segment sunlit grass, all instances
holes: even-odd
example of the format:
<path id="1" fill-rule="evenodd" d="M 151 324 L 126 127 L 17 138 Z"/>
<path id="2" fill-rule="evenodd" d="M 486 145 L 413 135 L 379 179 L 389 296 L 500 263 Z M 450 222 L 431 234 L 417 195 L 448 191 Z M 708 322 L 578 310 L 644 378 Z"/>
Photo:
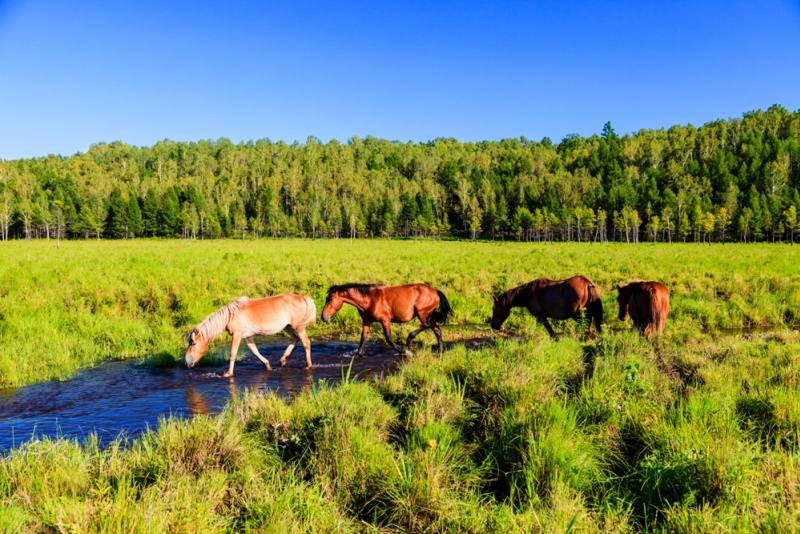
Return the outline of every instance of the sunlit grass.
<path id="1" fill-rule="evenodd" d="M 218 416 L 166 421 L 136 440 L 111 443 L 35 440 L 11 451 L 0 463 L 0 531 L 499 532 L 687 532 L 792 531 L 800 521 L 800 336 L 793 327 L 800 314 L 797 247 L 761 245 L 711 246 L 540 245 L 483 243 L 277 241 L 193 243 L 138 241 L 123 243 L 64 243 L 58 252 L 45 243 L 9 243 L 12 254 L 1 258 L 0 370 L 5 384 L 69 376 L 75 369 L 107 357 L 145 357 L 153 366 L 172 366 L 181 360 L 185 330 L 222 304 L 242 294 L 259 295 L 290 291 L 312 294 L 320 308 L 327 285 L 350 281 L 397 283 L 424 281 L 444 290 L 457 312 L 445 339 L 488 337 L 484 348 L 471 349 L 457 342 L 441 356 L 429 350 L 434 337 L 424 338 L 395 374 L 364 383 L 348 378 L 339 386 L 317 385 L 291 399 L 246 392 Z M 559 340 L 551 340 L 524 310 L 514 312 L 499 335 L 482 326 L 491 311 L 491 293 L 541 276 L 560 278 L 581 272 L 601 287 L 606 313 L 606 332 L 598 340 L 585 341 L 574 323 L 558 323 Z M 614 284 L 633 278 L 661 279 L 672 291 L 672 311 L 663 337 L 649 342 L 616 319 Z M 312 334 L 358 337 L 360 320 L 346 308 L 330 325 L 316 324 Z M 723 330 L 758 324 L 773 325 L 766 331 Z M 228 357 L 218 349 L 209 359 Z M 411 329 L 398 326 L 398 338 Z"/>

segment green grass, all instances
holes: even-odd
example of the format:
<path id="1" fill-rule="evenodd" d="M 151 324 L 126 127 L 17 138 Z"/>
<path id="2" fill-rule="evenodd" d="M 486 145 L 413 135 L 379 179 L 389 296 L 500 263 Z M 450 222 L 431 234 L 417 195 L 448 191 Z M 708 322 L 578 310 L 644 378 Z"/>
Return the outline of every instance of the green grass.
<path id="1" fill-rule="evenodd" d="M 556 326 L 567 334 L 554 342 L 526 313 L 514 312 L 505 328 L 519 337 L 493 337 L 496 346 L 470 350 L 460 343 L 440 357 L 430 351 L 433 335 L 393 375 L 365 383 L 347 380 L 337 388 L 321 385 L 289 399 L 248 393 L 230 403 L 220 416 L 166 421 L 140 438 L 101 449 L 96 442 L 34 441 L 14 450 L 0 464 L 0 532 L 54 531 L 441 532 L 792 532 L 800 522 L 800 336 L 792 326 L 799 314 L 797 250 L 787 246 L 602 246 L 405 242 L 319 242 L 287 241 L 199 243 L 140 241 L 126 243 L 67 243 L 57 252 L 41 243 L 12 243 L 0 266 L 3 296 L 2 357 L 19 382 L 68 375 L 75 368 L 109 356 L 140 357 L 153 351 L 152 365 L 171 365 L 180 358 L 185 330 L 221 304 L 241 294 L 259 295 L 288 291 L 311 293 L 320 308 L 327 284 L 350 281 L 427 282 L 444 290 L 456 310 L 455 326 L 444 331 L 447 339 L 477 335 L 473 326 L 490 315 L 491 292 L 541 276 L 556 278 L 585 273 L 602 288 L 608 330 L 597 341 L 584 341 L 571 323 Z M 629 278 L 661 279 L 672 290 L 672 311 L 664 337 L 652 344 L 617 321 L 613 285 Z M 347 311 L 330 325 L 317 324 L 315 334 L 358 336 L 357 314 Z M 767 332 L 718 331 L 748 324 L 774 324 Z M 47 331 L 53 338 L 19 336 L 26 329 Z M 32 352 L 9 353 L 12 344 Z"/>
<path id="2" fill-rule="evenodd" d="M 750 325 L 796 323 L 800 320 L 800 248 L 783 245 L 603 245 L 433 242 L 429 241 L 310 241 L 306 240 L 216 241 L 64 241 L 59 248 L 47 241 L 4 243 L 0 269 L 0 386 L 18 385 L 41 380 L 68 378 L 78 369 L 108 358 L 141 358 L 158 353 L 160 362 L 181 361 L 187 331 L 223 304 L 243 295 L 256 297 L 292 291 L 313 296 L 320 311 L 328 285 L 355 281 L 399 284 L 423 281 L 445 292 L 456 312 L 446 333 L 451 339 L 475 334 L 458 325 L 484 324 L 491 313 L 491 295 L 538 277 L 564 278 L 577 274 L 587 275 L 602 289 L 608 327 L 628 328 L 616 320 L 615 285 L 625 280 L 642 278 L 663 281 L 671 291 L 670 331 L 691 335 L 697 330 Z M 357 340 L 361 320 L 352 308 L 346 306 L 329 326 L 319 322 L 311 329 L 312 335 L 342 335 Z M 525 313 L 515 312 L 506 327 L 537 336 L 543 333 Z M 397 328 L 400 340 L 414 327 L 410 324 Z M 421 334 L 420 342 L 431 344 L 434 336 Z M 575 325 L 565 323 L 558 328 L 574 331 Z"/>

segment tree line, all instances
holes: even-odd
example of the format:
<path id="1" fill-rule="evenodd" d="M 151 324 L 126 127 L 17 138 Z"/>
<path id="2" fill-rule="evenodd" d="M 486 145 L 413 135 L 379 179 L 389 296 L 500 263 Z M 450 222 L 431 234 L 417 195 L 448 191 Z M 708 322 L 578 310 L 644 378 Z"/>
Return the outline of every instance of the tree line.
<path id="1" fill-rule="evenodd" d="M 163 237 L 192 239 L 288 237 L 329 238 L 401 237 L 549 241 L 659 241 L 666 242 L 793 241 L 800 228 L 800 111 L 791 112 L 778 105 L 730 119 L 713 121 L 700 127 L 675 125 L 667 129 L 645 129 L 619 136 L 607 122 L 598 136 L 569 135 L 558 143 L 520 138 L 464 143 L 447 137 L 420 143 L 353 137 L 345 143 L 308 138 L 304 144 L 259 140 L 235 144 L 227 139 L 188 142 L 162 141 L 151 147 L 136 147 L 120 142 L 94 144 L 85 154 L 0 161 L 0 232 L 2 239 Z"/>

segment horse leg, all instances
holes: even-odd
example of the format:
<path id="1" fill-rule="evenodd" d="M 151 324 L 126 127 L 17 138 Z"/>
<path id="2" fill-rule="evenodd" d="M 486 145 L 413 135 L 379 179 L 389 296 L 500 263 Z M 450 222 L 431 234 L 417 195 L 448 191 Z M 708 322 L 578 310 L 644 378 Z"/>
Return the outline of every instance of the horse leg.
<path id="1" fill-rule="evenodd" d="M 251 352 L 265 365 L 267 370 L 272 370 L 268 359 L 261 355 L 252 337 L 248 337 L 244 339 L 246 343 Z"/>
<path id="2" fill-rule="evenodd" d="M 556 333 L 555 333 L 546 317 L 542 316 L 535 316 L 536 321 L 544 327 L 550 336 L 554 339 L 556 338 Z"/>
<path id="3" fill-rule="evenodd" d="M 406 340 L 406 345 L 410 345 L 415 337 L 420 333 L 425 330 L 432 327 L 428 324 L 424 324 L 424 322 L 419 328 L 415 330 L 410 333 L 409 334 Z"/>
<path id="4" fill-rule="evenodd" d="M 224 377 L 232 377 L 234 368 L 235 361 L 239 346 L 242 338 L 242 334 L 237 332 L 233 334 L 232 338 L 232 342 L 230 356 L 229 367 L 227 372 L 222 375 Z"/>
<path id="5" fill-rule="evenodd" d="M 441 334 L 441 330 L 438 325 L 437 326 L 434 322 L 433 325 L 432 329 L 437 338 L 438 352 L 441 355 L 443 352 L 443 344 Z"/>
<path id="6" fill-rule="evenodd" d="M 279 362 L 281 366 L 284 366 L 288 357 L 292 352 L 296 346 L 300 341 L 299 337 L 295 331 L 292 327 L 287 325 L 284 329 L 291 337 L 290 343 L 285 350 Z"/>
<path id="7" fill-rule="evenodd" d="M 359 347 L 356 353 L 357 356 L 363 356 L 363 347 L 368 336 L 370 329 L 370 324 L 364 322 L 362 326 L 362 331 L 360 343 Z"/>
<path id="8" fill-rule="evenodd" d="M 310 369 L 312 367 L 311 354 L 311 346 L 310 341 L 304 329 L 297 334 L 302 343 L 305 350 L 306 358 L 306 369 Z"/>
<path id="9" fill-rule="evenodd" d="M 389 344 L 397 351 L 402 355 L 404 354 L 404 350 L 398 345 L 393 341 L 391 334 L 391 328 L 389 320 L 381 321 L 386 339 Z"/>

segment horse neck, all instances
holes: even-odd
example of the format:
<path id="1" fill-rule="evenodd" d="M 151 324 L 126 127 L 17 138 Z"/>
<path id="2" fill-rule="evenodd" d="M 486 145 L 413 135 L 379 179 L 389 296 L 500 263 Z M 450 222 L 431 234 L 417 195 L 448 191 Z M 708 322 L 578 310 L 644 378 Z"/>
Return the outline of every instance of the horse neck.
<path id="1" fill-rule="evenodd" d="M 369 306 L 370 300 L 371 302 L 371 297 L 354 290 L 350 290 L 345 293 L 339 295 L 342 300 L 347 303 L 352 305 L 358 309 L 362 311 L 366 310 Z"/>
<path id="2" fill-rule="evenodd" d="M 210 342 L 223 332 L 226 328 L 232 317 L 234 317 L 247 302 L 246 298 L 240 298 L 224 306 L 204 319 L 195 329 L 201 335 L 205 337 L 208 342 Z"/>
<path id="3" fill-rule="evenodd" d="M 525 284 L 511 289 L 506 292 L 503 300 L 507 305 L 509 307 L 520 307 L 526 305 L 531 292 L 530 284 Z"/>

